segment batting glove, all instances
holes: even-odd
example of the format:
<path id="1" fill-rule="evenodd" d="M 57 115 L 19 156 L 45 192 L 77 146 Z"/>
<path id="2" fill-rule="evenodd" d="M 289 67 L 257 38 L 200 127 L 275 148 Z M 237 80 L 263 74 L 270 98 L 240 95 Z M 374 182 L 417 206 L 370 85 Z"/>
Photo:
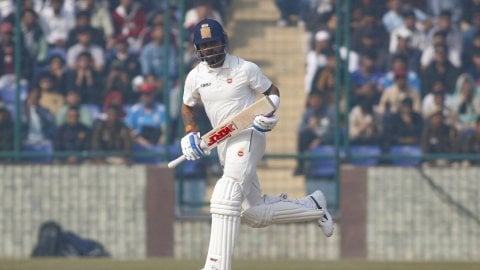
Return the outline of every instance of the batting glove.
<path id="1" fill-rule="evenodd" d="M 276 125 L 278 121 L 278 117 L 275 115 L 267 116 L 261 115 L 257 115 L 254 119 L 253 123 L 253 127 L 257 130 L 261 132 L 268 132 L 272 130 Z"/>
<path id="2" fill-rule="evenodd" d="M 187 160 L 196 160 L 204 156 L 209 154 L 209 152 L 207 147 L 200 137 L 200 133 L 198 132 L 191 132 L 187 134 L 181 139 L 181 146 L 183 155 L 185 156 Z"/>

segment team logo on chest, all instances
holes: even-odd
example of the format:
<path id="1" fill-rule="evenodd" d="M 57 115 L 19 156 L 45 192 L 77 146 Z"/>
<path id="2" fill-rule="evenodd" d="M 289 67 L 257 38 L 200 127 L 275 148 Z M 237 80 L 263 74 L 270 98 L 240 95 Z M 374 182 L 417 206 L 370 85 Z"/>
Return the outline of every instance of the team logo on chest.
<path id="1" fill-rule="evenodd" d="M 230 73 L 228 73 L 227 76 L 227 81 L 226 79 L 227 83 L 231 84 L 233 81 L 233 79 Z"/>

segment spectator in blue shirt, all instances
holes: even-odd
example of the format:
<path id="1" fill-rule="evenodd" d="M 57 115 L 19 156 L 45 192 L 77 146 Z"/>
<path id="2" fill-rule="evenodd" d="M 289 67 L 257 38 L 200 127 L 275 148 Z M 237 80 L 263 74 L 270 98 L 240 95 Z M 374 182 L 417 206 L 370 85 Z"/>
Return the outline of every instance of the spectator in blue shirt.
<path id="1" fill-rule="evenodd" d="M 360 66 L 358 70 L 354 71 L 351 75 L 351 82 L 353 86 L 353 90 L 351 93 L 351 98 L 350 102 L 351 108 L 360 103 L 361 99 L 365 98 L 371 100 L 373 100 L 376 105 L 380 99 L 381 91 L 381 84 L 380 84 L 383 74 L 379 71 L 375 69 L 375 60 L 373 54 L 363 54 L 361 57 Z"/>
<path id="2" fill-rule="evenodd" d="M 152 41 L 147 44 L 143 49 L 141 53 L 141 62 L 142 74 L 145 75 L 154 74 L 158 78 L 163 78 L 164 74 L 167 72 L 169 78 L 174 80 L 177 76 L 177 54 L 174 48 L 171 45 L 168 49 L 164 47 L 164 33 L 163 26 L 155 26 L 152 31 Z M 165 61 L 167 61 L 168 56 L 168 71 L 165 71 Z"/>
<path id="3" fill-rule="evenodd" d="M 131 129 L 131 134 L 135 142 L 143 146 L 150 146 L 158 144 L 163 144 L 165 139 L 162 135 L 165 134 L 167 113 L 165 107 L 161 104 L 155 102 L 155 86 L 149 83 L 145 83 L 139 87 L 139 92 L 141 93 L 140 102 L 131 107 L 128 111 L 125 120 L 126 125 Z"/>

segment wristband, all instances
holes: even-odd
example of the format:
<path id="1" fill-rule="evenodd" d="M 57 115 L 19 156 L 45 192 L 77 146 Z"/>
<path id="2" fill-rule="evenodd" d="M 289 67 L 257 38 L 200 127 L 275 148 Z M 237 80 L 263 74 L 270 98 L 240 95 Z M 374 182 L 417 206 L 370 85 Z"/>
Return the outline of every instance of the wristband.
<path id="1" fill-rule="evenodd" d="M 279 107 L 280 103 L 280 97 L 277 95 L 270 95 L 268 96 L 271 102 L 272 102 L 276 109 Z"/>
<path id="2" fill-rule="evenodd" d="M 188 125 L 186 125 L 185 128 L 185 133 L 189 133 L 190 132 L 195 131 L 194 125 L 190 124 Z"/>

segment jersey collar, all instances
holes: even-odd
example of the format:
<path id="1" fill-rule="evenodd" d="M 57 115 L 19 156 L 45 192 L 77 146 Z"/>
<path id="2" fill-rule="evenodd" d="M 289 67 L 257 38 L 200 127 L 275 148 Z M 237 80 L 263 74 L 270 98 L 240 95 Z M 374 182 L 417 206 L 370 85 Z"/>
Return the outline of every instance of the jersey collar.
<path id="1" fill-rule="evenodd" d="M 230 66 L 231 58 L 232 58 L 230 54 L 226 53 L 225 60 L 222 66 L 217 68 L 213 68 L 209 67 L 207 63 L 206 62 L 202 62 L 202 63 L 206 69 L 209 73 L 217 73 L 221 71 L 222 69 L 226 69 L 230 68 Z"/>

